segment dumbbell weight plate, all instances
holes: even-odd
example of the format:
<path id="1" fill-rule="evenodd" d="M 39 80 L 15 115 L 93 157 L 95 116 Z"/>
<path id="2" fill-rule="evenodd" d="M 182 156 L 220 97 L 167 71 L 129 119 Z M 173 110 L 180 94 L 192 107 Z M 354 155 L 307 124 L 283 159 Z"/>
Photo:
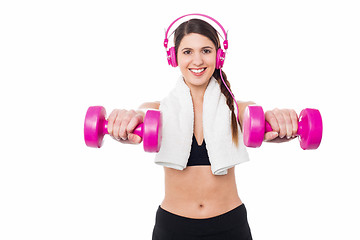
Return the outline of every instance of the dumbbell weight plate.
<path id="1" fill-rule="evenodd" d="M 260 147 L 263 141 L 265 132 L 265 117 L 264 112 L 261 106 L 248 106 L 245 110 L 244 114 L 243 123 L 243 134 L 244 144 L 248 147 Z"/>
<path id="2" fill-rule="evenodd" d="M 100 148 L 102 145 L 104 134 L 108 133 L 107 132 L 106 128 L 107 126 L 107 122 L 105 118 L 106 116 L 106 111 L 104 107 L 98 106 L 93 106 L 88 108 L 85 119 L 84 124 L 84 139 L 87 146 L 96 148 Z"/>
<path id="3" fill-rule="evenodd" d="M 315 109 L 305 108 L 307 109 L 302 110 L 299 116 L 299 122 L 297 134 L 299 135 L 299 139 L 301 148 L 305 150 L 316 149 L 318 148 L 321 142 L 323 129 L 322 119 L 319 110 Z"/>
<path id="4" fill-rule="evenodd" d="M 143 134 L 143 146 L 145 151 L 148 152 L 159 152 L 161 146 L 162 134 L 162 116 L 160 111 L 154 110 L 150 110 L 145 114 L 143 129 L 144 127 Z"/>

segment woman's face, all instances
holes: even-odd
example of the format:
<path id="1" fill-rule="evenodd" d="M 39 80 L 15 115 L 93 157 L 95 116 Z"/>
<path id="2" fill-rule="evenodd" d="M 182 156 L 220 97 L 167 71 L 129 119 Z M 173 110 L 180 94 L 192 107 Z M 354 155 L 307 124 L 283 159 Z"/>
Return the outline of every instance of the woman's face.
<path id="1" fill-rule="evenodd" d="M 196 86 L 200 86 L 207 85 L 209 81 L 215 70 L 216 56 L 217 52 L 215 46 L 212 41 L 208 38 L 202 35 L 194 33 L 192 33 L 185 36 L 181 41 L 178 49 L 177 56 L 178 66 L 179 66 L 186 83 L 192 85 Z"/>

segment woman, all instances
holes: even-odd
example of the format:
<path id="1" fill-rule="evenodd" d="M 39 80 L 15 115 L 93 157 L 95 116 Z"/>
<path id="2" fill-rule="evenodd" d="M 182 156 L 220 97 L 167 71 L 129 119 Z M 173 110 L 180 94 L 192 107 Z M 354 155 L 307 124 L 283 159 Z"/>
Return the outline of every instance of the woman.
<path id="1" fill-rule="evenodd" d="M 252 238 L 247 220 L 246 209 L 238 195 L 235 178 L 234 167 L 230 168 L 225 175 L 216 175 L 212 173 L 203 132 L 203 111 L 204 95 L 210 80 L 213 76 L 221 86 L 221 93 L 225 95 L 227 104 L 231 112 L 231 119 L 232 139 L 236 145 L 242 144 L 237 141 L 239 135 L 238 126 L 242 124 L 242 117 L 244 109 L 253 102 L 238 102 L 238 111 L 235 115 L 234 102 L 230 93 L 225 86 L 220 75 L 221 68 L 216 70 L 217 50 L 221 47 L 217 32 L 209 23 L 198 19 L 192 19 L 183 23 L 175 30 L 174 37 L 176 57 L 184 82 L 190 90 L 194 113 L 193 138 L 190 156 L 186 168 L 178 170 L 164 166 L 165 176 L 165 197 L 158 209 L 156 217 L 156 222 L 153 233 L 153 240 L 187 239 L 242 239 L 247 240 Z M 159 109 L 161 102 L 149 102 L 141 105 L 139 110 L 114 110 L 108 117 L 108 130 L 111 136 L 122 143 L 138 144 L 143 140 L 132 132 L 137 125 L 143 121 L 144 113 L 143 109 Z M 265 141 L 285 141 L 296 136 L 298 117 L 294 110 L 276 110 L 266 112 L 266 119 L 274 129 L 270 132 L 265 135 Z M 221 72 L 227 86 L 230 87 L 225 74 Z M 239 117 L 239 121 L 235 118 L 238 113 Z"/>

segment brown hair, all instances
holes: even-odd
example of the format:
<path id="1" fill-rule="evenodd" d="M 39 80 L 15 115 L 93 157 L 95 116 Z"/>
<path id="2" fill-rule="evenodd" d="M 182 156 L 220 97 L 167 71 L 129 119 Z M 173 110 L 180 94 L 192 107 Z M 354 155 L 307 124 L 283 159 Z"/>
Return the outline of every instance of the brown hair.
<path id="1" fill-rule="evenodd" d="M 174 36 L 175 52 L 177 53 L 179 46 L 181 41 L 187 34 L 194 33 L 200 34 L 206 37 L 212 41 L 217 49 L 221 48 L 220 42 L 217 31 L 207 22 L 199 19 L 191 19 L 191 20 L 184 22 L 180 25 L 178 27 L 175 31 Z M 234 104 L 233 99 L 226 87 L 223 83 L 220 75 L 220 71 L 222 71 L 222 75 L 224 80 L 226 84 L 229 88 L 231 90 L 229 82 L 225 73 L 220 69 L 215 69 L 213 76 L 218 82 L 221 88 L 221 92 L 225 95 L 226 99 L 226 103 L 231 111 L 231 120 L 232 138 L 234 145 L 238 146 L 238 124 L 241 124 L 237 120 L 234 110 Z"/>

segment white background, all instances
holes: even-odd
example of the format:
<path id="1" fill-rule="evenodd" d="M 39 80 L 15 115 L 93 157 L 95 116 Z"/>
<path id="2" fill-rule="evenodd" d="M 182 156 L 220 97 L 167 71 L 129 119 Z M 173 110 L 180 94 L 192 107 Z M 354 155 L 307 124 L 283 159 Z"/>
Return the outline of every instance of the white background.
<path id="1" fill-rule="evenodd" d="M 229 49 L 224 67 L 237 100 L 253 100 L 265 109 L 292 108 L 298 112 L 307 107 L 318 108 L 321 112 L 324 124 L 323 140 L 319 149 L 314 151 L 302 151 L 297 140 L 281 144 L 264 143 L 260 149 L 248 149 L 252 161 L 236 167 L 238 191 L 248 210 L 248 216 L 254 239 L 360 239 L 358 228 L 360 220 L 359 167 L 359 127 L 360 33 L 360 9 L 356 0 L 329 1 L 321 0 L 289 1 L 118 1 L 14 1 L 0 2 L 0 101 L 1 107 L 0 130 L 0 239 L 125 239 L 151 239 L 156 210 L 164 195 L 163 169 L 153 163 L 154 154 L 144 153 L 141 146 L 122 145 L 107 137 L 102 149 L 92 149 L 85 146 L 83 139 L 83 122 L 88 105 L 104 105 L 109 113 L 114 108 L 135 108 L 145 101 L 161 100 L 173 87 L 180 71 L 167 66 L 163 45 L 164 29 L 176 18 L 186 13 L 200 12 L 216 18 L 229 32 Z"/>

